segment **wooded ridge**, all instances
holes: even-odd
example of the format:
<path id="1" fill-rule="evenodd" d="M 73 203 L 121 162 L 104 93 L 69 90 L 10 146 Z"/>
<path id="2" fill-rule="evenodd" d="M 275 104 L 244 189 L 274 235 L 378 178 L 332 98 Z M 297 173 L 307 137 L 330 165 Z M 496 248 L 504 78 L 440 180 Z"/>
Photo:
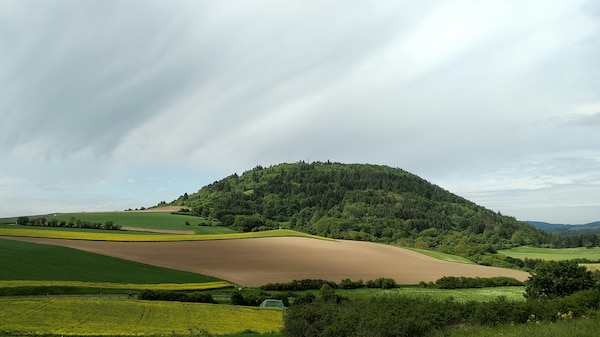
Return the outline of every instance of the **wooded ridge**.
<path id="1" fill-rule="evenodd" d="M 579 242 L 574 243 L 560 236 L 546 232 L 526 223 L 490 210 L 469 201 L 404 170 L 387 166 L 364 164 L 346 164 L 326 162 L 300 163 L 285 163 L 265 168 L 258 166 L 240 175 L 234 174 L 202 188 L 196 193 L 183 195 L 169 204 L 189 207 L 197 215 L 217 219 L 224 225 L 243 231 L 254 231 L 282 227 L 333 238 L 392 243 L 436 250 L 469 257 L 480 263 L 498 265 L 488 255 L 500 249 L 524 245 L 554 247 L 577 246 Z"/>

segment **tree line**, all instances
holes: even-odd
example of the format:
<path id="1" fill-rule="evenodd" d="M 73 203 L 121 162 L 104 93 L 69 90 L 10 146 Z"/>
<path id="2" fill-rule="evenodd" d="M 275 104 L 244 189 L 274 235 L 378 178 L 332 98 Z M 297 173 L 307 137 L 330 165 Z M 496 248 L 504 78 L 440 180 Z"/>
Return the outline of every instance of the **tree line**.
<path id="1" fill-rule="evenodd" d="M 104 230 L 119 230 L 123 227 L 121 225 L 117 224 L 110 220 L 103 222 L 93 222 L 74 218 L 76 217 L 72 217 L 67 221 L 63 220 L 59 220 L 52 218 L 48 221 L 45 217 L 41 217 L 32 219 L 26 216 L 17 218 L 16 224 L 24 226 L 58 227 L 73 228 L 101 229 Z"/>

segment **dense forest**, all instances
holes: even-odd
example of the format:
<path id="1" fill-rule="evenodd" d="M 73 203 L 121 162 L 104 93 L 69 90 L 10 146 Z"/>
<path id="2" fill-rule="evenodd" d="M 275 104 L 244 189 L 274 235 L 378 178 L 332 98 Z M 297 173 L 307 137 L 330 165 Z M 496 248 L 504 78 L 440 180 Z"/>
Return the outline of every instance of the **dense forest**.
<path id="1" fill-rule="evenodd" d="M 415 175 L 400 169 L 377 165 L 322 162 L 307 163 L 299 162 L 292 164 L 280 164 L 266 168 L 259 166 L 240 175 L 235 174 L 213 183 L 192 194 L 185 194 L 169 204 L 189 207 L 194 214 L 218 220 L 224 225 L 242 231 L 255 231 L 281 227 L 334 238 L 391 243 L 435 250 L 474 258 L 477 262 L 486 264 L 489 255 L 499 249 L 523 245 L 554 247 L 593 245 L 597 240 L 590 244 L 581 237 L 567 238 L 537 229 L 533 226 L 485 208 L 441 188 Z"/>

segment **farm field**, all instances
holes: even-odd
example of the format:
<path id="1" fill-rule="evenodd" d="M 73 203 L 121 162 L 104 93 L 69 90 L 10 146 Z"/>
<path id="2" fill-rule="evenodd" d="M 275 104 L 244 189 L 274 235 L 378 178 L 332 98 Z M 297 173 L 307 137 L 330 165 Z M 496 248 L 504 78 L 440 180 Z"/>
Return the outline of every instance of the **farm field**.
<path id="1" fill-rule="evenodd" d="M 102 282 L 143 284 L 162 283 L 198 283 L 222 281 L 216 278 L 195 273 L 158 267 L 153 265 L 130 261 L 54 245 L 45 245 L 12 240 L 0 240 L 0 280 L 63 281 Z"/>
<path id="2" fill-rule="evenodd" d="M 197 335 L 204 331 L 213 334 L 230 334 L 250 330 L 261 333 L 278 332 L 282 326 L 282 310 L 209 304 L 132 300 L 124 299 L 41 298 L 20 298 L 18 299 L 0 299 L 0 335 L 4 332 L 28 334 L 49 334 L 71 336 L 98 335 L 117 335 L 122 336 L 145 335 Z"/>
<path id="3" fill-rule="evenodd" d="M 183 270 L 211 276 L 245 286 L 259 286 L 267 283 L 288 282 L 297 279 L 324 279 L 339 282 L 344 278 L 369 280 L 383 277 L 392 278 L 401 284 L 416 284 L 421 281 L 432 282 L 444 276 L 488 277 L 505 276 L 523 280 L 528 278 L 529 274 L 522 271 L 443 261 L 409 250 L 386 245 L 354 241 L 332 241 L 298 237 L 270 237 L 239 240 L 161 242 L 124 242 L 69 240 L 36 238 L 14 238 L 19 240 L 63 246 L 105 255 L 177 270 Z"/>
<path id="4" fill-rule="evenodd" d="M 555 249 L 547 248 L 525 247 L 518 247 L 510 249 L 497 251 L 500 253 L 512 257 L 522 259 L 528 258 L 529 259 L 555 260 L 554 261 L 582 258 L 588 259 L 594 261 L 600 261 L 600 248 L 585 248 L 581 247 L 577 248 L 571 248 Z"/>
<path id="5" fill-rule="evenodd" d="M 72 218 L 93 223 L 111 221 L 122 226 L 126 230 L 147 229 L 159 230 L 163 232 L 176 231 L 200 234 L 218 234 L 231 233 L 236 232 L 228 228 L 219 226 L 213 222 L 201 217 L 178 214 L 173 214 L 163 211 L 132 211 L 128 212 L 99 212 L 89 213 L 85 212 L 77 213 L 60 213 L 36 216 L 31 216 L 30 219 L 43 217 L 48 220 L 53 219 L 60 221 L 68 221 Z M 1 219 L 0 223 L 14 223 L 15 219 Z M 190 224 L 186 226 L 186 221 Z"/>
<path id="6" fill-rule="evenodd" d="M 283 229 L 258 232 L 215 234 L 195 235 L 171 234 L 140 233 L 121 231 L 111 231 L 105 230 L 101 232 L 81 230 L 76 231 L 68 230 L 57 230 L 56 228 L 48 229 L 44 227 L 14 226 L 0 226 L 0 238 L 24 237 L 78 240 L 105 241 L 138 242 L 185 241 L 202 241 L 223 240 L 274 237 L 300 237 L 317 238 L 323 240 L 335 241 L 334 240 L 290 230 Z"/>

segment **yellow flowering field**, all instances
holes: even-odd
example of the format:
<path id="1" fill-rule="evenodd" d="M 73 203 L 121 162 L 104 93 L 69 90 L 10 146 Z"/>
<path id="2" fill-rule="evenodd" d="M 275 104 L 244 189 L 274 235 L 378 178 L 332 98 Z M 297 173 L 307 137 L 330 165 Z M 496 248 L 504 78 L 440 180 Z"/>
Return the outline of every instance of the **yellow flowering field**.
<path id="1" fill-rule="evenodd" d="M 149 284 L 118 283 L 102 282 L 63 281 L 44 281 L 22 280 L 0 280 L 0 288 L 17 287 L 29 287 L 44 286 L 49 287 L 58 286 L 95 288 L 112 289 L 124 289 L 157 290 L 170 290 L 174 291 L 193 290 L 204 290 L 225 288 L 232 287 L 231 283 L 223 281 L 200 283 L 171 283 Z"/>
<path id="2" fill-rule="evenodd" d="M 45 298 L 44 298 L 0 299 L 0 332 L 10 332 L 26 334 L 52 334 L 70 336 L 101 335 L 152 335 L 197 334 L 201 331 L 206 331 L 211 334 L 231 334 L 250 329 L 262 333 L 279 331 L 282 327 L 282 311 L 274 309 L 195 303 L 148 301 L 124 299 Z"/>
<path id="3" fill-rule="evenodd" d="M 35 228 L 22 228 L 0 228 L 0 236 L 32 237 L 43 238 L 68 239 L 81 240 L 104 241 L 150 242 L 175 241 L 217 240 L 254 238 L 275 237 L 305 237 L 330 240 L 326 238 L 321 237 L 290 230 L 283 229 L 260 232 L 217 234 L 190 235 L 176 234 L 151 234 L 153 235 L 135 233 L 111 232 L 105 233 L 91 232 L 48 230 Z"/>

